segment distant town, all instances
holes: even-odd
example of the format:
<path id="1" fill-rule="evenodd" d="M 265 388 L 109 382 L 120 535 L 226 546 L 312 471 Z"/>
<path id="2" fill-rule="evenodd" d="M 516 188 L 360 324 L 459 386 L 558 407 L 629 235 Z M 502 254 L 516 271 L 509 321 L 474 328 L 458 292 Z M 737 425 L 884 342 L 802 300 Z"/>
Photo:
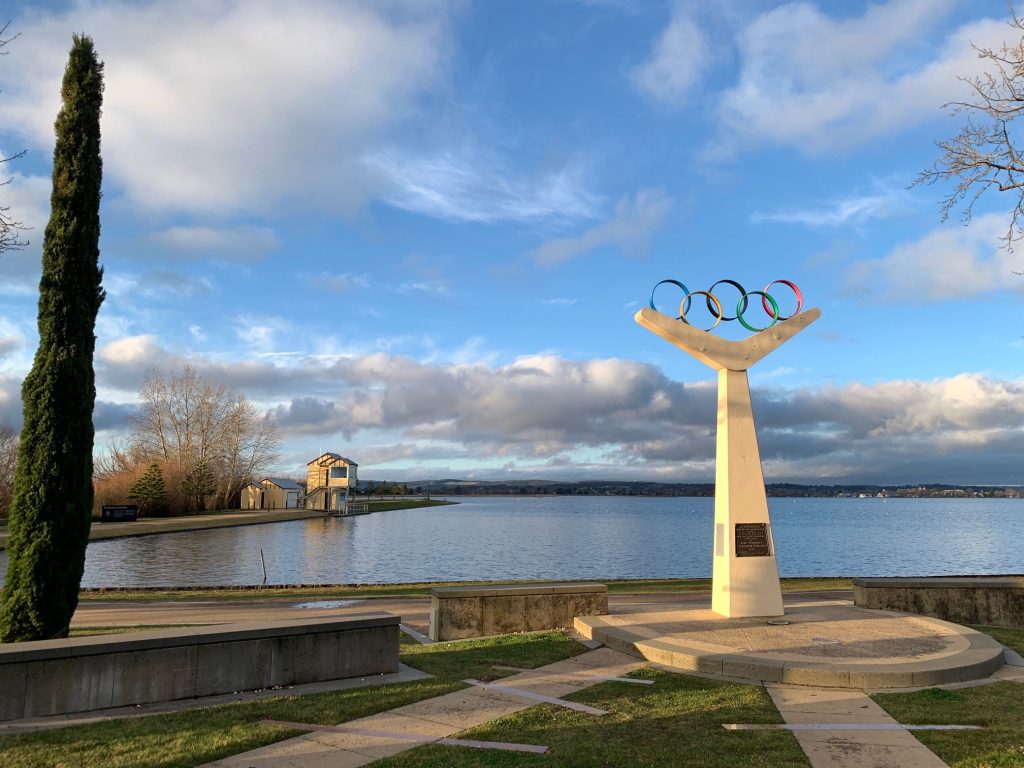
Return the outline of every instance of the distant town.
<path id="1" fill-rule="evenodd" d="M 417 494 L 460 495 L 584 495 L 607 496 L 667 496 L 714 497 L 714 483 L 672 483 L 613 481 L 553 481 L 533 480 L 511 481 L 484 481 L 448 479 L 406 481 L 400 484 L 402 490 Z M 898 485 L 810 485 L 787 483 L 771 483 L 766 486 L 768 497 L 884 498 L 1017 498 L 1024 496 L 1024 486 L 997 486 L 930 484 Z M 374 494 L 391 492 L 390 488 L 397 484 L 384 481 L 368 481 L 360 489 Z"/>

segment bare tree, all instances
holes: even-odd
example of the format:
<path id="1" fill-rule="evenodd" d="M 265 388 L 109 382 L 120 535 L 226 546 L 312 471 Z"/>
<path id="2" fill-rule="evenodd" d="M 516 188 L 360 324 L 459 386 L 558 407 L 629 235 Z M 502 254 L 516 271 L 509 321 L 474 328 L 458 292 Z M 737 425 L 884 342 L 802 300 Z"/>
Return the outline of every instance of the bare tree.
<path id="1" fill-rule="evenodd" d="M 242 487 L 276 461 L 279 442 L 276 424 L 268 418 L 260 415 L 251 400 L 244 394 L 205 379 L 191 365 L 185 365 L 180 374 L 164 376 L 154 371 L 148 375 L 140 391 L 140 411 L 135 419 L 132 439 L 133 454 L 147 461 L 155 459 L 174 469 L 169 475 L 183 479 L 182 489 L 193 509 L 204 509 L 207 495 L 214 495 L 214 504 L 219 507 L 233 506 Z"/>
<path id="2" fill-rule="evenodd" d="M 15 430 L 5 425 L 0 425 L 0 517 L 7 516 L 13 493 L 13 483 L 18 450 L 19 436 Z"/>
<path id="3" fill-rule="evenodd" d="M 963 204 L 962 220 L 966 224 L 970 222 L 975 204 L 986 191 L 1014 192 L 1010 223 L 1002 240 L 1010 251 L 1014 242 L 1024 237 L 1024 159 L 1019 145 L 1019 128 L 1013 122 L 1024 114 L 1024 21 L 1011 6 L 1010 27 L 1019 38 L 1016 42 L 1004 42 L 999 49 L 973 46 L 979 58 L 986 61 L 988 71 L 980 76 L 959 78 L 970 87 L 970 98 L 943 105 L 954 115 L 966 115 L 965 124 L 957 135 L 950 139 L 936 142 L 942 154 L 932 167 L 921 172 L 914 183 L 955 182 L 955 187 L 942 199 L 942 221 L 946 220 L 954 207 Z"/>
<path id="4" fill-rule="evenodd" d="M 9 206 L 0 206 L 0 254 L 9 250 L 19 250 L 29 243 L 21 239 L 21 234 L 26 228 L 21 221 L 17 219 L 11 214 Z M 18 34 L 8 37 L 4 37 L 10 25 L 9 21 L 0 28 L 0 56 L 8 53 L 4 48 L 19 36 Z M 26 151 L 22 151 L 12 156 L 6 157 L 0 156 L 0 165 L 7 163 L 24 155 Z M 4 181 L 0 182 L 0 186 L 7 186 L 14 178 L 9 178 Z"/>

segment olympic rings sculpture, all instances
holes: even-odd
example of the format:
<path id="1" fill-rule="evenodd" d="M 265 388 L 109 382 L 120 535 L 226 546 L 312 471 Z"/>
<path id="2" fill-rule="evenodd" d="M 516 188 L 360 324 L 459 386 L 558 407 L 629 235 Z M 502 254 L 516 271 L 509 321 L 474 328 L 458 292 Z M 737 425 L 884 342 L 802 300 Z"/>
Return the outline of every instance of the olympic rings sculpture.
<path id="1" fill-rule="evenodd" d="M 660 285 L 667 284 L 676 286 L 683 291 L 683 299 L 680 304 L 677 320 L 690 324 L 686 317 L 692 305 L 693 296 L 704 295 L 707 309 L 716 320 L 712 326 L 704 330 L 709 331 L 714 329 L 722 322 L 739 321 L 740 325 L 749 331 L 758 332 L 765 330 L 800 313 L 803 303 L 803 294 L 794 282 L 782 279 L 772 281 L 762 290 L 748 291 L 737 281 L 729 279 L 717 280 L 709 289 L 691 291 L 680 281 L 673 279 L 666 279 L 657 283 L 651 291 L 649 306 L 652 310 L 658 311 L 654 299 L 655 292 Z M 792 290 L 797 302 L 795 311 L 789 316 L 782 316 L 777 300 L 767 291 L 777 284 L 784 285 Z M 738 290 L 739 295 L 735 316 L 727 316 L 719 299 L 714 293 L 715 288 L 723 283 Z M 751 296 L 760 296 L 762 306 L 771 321 L 762 328 L 755 327 L 744 318 L 744 314 L 748 309 Z"/>

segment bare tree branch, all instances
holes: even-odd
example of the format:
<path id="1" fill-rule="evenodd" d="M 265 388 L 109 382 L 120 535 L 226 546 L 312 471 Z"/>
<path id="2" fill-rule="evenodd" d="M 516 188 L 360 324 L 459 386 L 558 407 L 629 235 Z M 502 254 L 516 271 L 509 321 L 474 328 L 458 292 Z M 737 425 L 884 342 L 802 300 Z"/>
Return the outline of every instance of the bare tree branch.
<path id="1" fill-rule="evenodd" d="M 22 240 L 20 233 L 27 230 L 22 221 L 14 217 L 10 212 L 10 206 L 0 206 L 0 254 L 10 250 L 18 250 L 28 245 L 28 241 Z M 0 27 L 0 55 L 5 55 L 9 52 L 4 50 L 5 46 L 19 37 L 20 33 L 14 35 L 10 37 L 4 37 L 11 23 L 9 21 Z M 6 163 L 21 157 L 25 154 L 24 150 L 9 157 L 0 157 L 0 164 Z M 0 183 L 0 187 L 11 183 L 13 176 Z"/>
<path id="2" fill-rule="evenodd" d="M 1008 229 L 1002 239 L 1006 249 L 1012 251 L 1014 242 L 1024 238 L 1024 159 L 1014 142 L 1013 121 L 1024 114 L 1024 18 L 1018 16 L 1011 1 L 1011 27 L 1020 38 L 1014 43 L 1003 43 L 999 50 L 973 45 L 978 56 L 990 65 L 988 73 L 971 78 L 961 77 L 970 87 L 974 99 L 947 103 L 944 107 L 953 115 L 966 114 L 965 126 L 953 138 L 935 143 L 942 153 L 932 167 L 920 172 L 912 185 L 953 182 L 954 186 L 940 202 L 941 218 L 945 222 L 954 208 L 962 208 L 961 218 L 965 225 L 971 221 L 975 204 L 990 188 L 1002 192 L 1015 192 Z"/>

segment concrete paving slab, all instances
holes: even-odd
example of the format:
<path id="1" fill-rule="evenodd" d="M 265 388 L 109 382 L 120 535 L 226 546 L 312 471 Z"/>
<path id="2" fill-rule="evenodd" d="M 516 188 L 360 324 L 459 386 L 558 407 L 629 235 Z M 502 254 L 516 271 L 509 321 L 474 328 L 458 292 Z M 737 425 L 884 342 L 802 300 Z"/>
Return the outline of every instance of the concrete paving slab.
<path id="1" fill-rule="evenodd" d="M 465 690 L 400 707 L 390 711 L 347 722 L 331 730 L 314 730 L 307 734 L 209 764 L 206 768 L 291 768 L 301 766 L 316 768 L 345 768 L 364 765 L 374 760 L 394 755 L 423 743 L 430 743 L 503 716 L 535 706 L 538 702 L 526 700 L 512 692 L 497 691 L 490 688 L 473 687 Z M 634 658 L 599 648 L 577 657 L 573 668 L 585 683 L 574 690 L 601 682 L 592 675 L 601 670 L 629 671 L 645 664 Z M 520 674 L 544 678 L 547 667 Z M 537 750 L 537 745 L 517 745 L 529 750 Z"/>
<path id="2" fill-rule="evenodd" d="M 207 764 L 204 768 L 356 768 L 371 763 L 375 758 L 320 743 L 308 735 L 304 735 Z"/>
<path id="3" fill-rule="evenodd" d="M 523 702 L 513 700 L 509 697 L 496 695 L 489 691 L 472 688 L 465 691 L 460 691 L 393 709 L 392 713 L 410 716 L 446 725 L 453 729 L 451 733 L 468 729 L 525 709 L 530 705 Z"/>
<path id="4" fill-rule="evenodd" d="M 375 736 L 364 734 L 319 731 L 308 734 L 308 738 L 333 749 L 343 750 L 356 753 L 365 757 L 370 761 L 392 756 L 420 745 L 430 743 L 436 740 L 430 737 L 423 737 L 418 741 L 392 736 Z"/>
<path id="5" fill-rule="evenodd" d="M 828 741 L 805 742 L 801 741 L 801 745 L 813 768 L 948 768 L 945 763 L 928 750 L 921 751 L 913 747 L 863 744 L 849 738 L 844 734 Z"/>
<path id="6" fill-rule="evenodd" d="M 441 738 L 450 735 L 456 731 L 452 726 L 414 716 L 389 711 L 345 723 L 345 725 L 355 728 L 363 728 L 377 731 L 425 737 L 431 739 Z"/>
<path id="7" fill-rule="evenodd" d="M 688 672 L 694 671 L 756 681 L 780 682 L 798 685 L 861 688 L 928 686 L 985 678 L 1003 666 L 1003 649 L 993 638 L 970 629 L 927 617 L 858 608 L 846 600 L 804 599 L 790 596 L 785 599 L 787 625 L 769 624 L 765 618 L 728 619 L 683 601 L 676 610 L 663 603 L 654 611 L 576 618 L 575 628 L 586 636 L 599 640 L 609 647 Z"/>
<path id="8" fill-rule="evenodd" d="M 848 690 L 801 688 L 775 684 L 764 686 L 787 724 L 815 724 L 814 729 L 797 729 L 792 732 L 814 768 L 941 768 L 946 765 L 910 733 L 904 729 L 886 712 L 863 692 Z M 840 725 L 846 728 L 861 725 L 885 725 L 889 730 L 867 728 L 854 730 L 827 729 L 828 724 Z"/>

